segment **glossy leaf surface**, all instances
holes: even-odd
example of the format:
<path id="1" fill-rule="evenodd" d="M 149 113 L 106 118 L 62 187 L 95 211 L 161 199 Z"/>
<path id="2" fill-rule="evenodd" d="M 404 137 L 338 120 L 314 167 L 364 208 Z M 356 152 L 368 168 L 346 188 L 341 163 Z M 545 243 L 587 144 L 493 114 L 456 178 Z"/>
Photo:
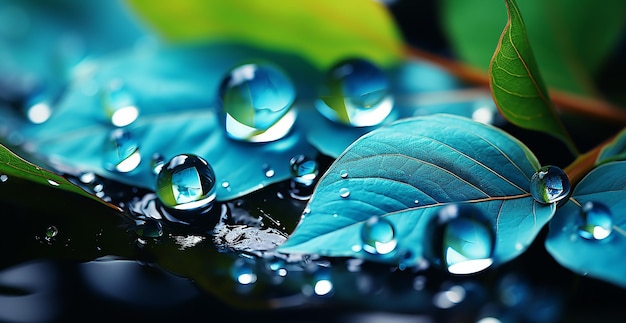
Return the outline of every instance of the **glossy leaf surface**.
<path id="1" fill-rule="evenodd" d="M 572 93 L 592 96 L 596 93 L 593 79 L 616 47 L 625 27 L 626 2 L 619 0 L 604 1 L 601 5 L 592 0 L 582 0 L 574 2 L 566 0 L 545 1 L 541 0 L 525 0 L 518 3 L 526 22 L 526 28 L 537 62 L 545 81 L 549 87 Z M 444 0 L 441 6 L 441 18 L 443 22 L 443 28 L 455 51 L 461 59 L 474 66 L 486 71 L 501 28 L 506 21 L 506 15 L 502 2 L 494 1 L 481 1 L 469 2 L 461 0 Z"/>
<path id="2" fill-rule="evenodd" d="M 57 189 L 63 190 L 95 200 L 113 209 L 120 211 L 118 207 L 108 203 L 89 193 L 69 181 L 65 178 L 31 163 L 23 159 L 12 152 L 4 146 L 0 144 L 0 185 L 4 182 L 12 180 L 13 177 Z"/>
<path id="3" fill-rule="evenodd" d="M 401 38 L 392 18 L 383 5 L 375 1 L 300 1 L 296 3 L 273 2 L 251 3 L 247 1 L 216 1 L 188 0 L 158 3 L 142 0 L 131 0 L 130 4 L 136 11 L 169 40 L 173 42 L 192 42 L 233 41 L 301 56 L 318 67 L 324 69 L 348 56 L 359 55 L 383 65 L 394 63 L 401 57 Z"/>
<path id="4" fill-rule="evenodd" d="M 586 275 L 626 287 L 626 263 L 623 256 L 626 245 L 626 215 L 623 211 L 626 207 L 626 162 L 621 161 L 603 164 L 592 171 L 578 183 L 569 201 L 559 209 L 549 225 L 549 233 L 545 243 L 546 249 L 560 264 L 581 275 Z M 600 240 L 586 239 L 579 235 L 578 229 L 582 222 L 581 217 L 581 206 L 590 201 L 602 203 L 608 207 L 613 218 L 612 232 L 605 238 Z"/>
<path id="5" fill-rule="evenodd" d="M 526 34 L 525 25 L 520 12 L 514 0 L 506 0 L 509 17 L 497 47 L 493 55 L 490 67 L 490 85 L 494 99 L 500 111 L 510 122 L 524 128 L 546 132 L 558 137 L 566 143 L 572 152 L 578 152 L 567 132 L 559 119 L 555 108 L 551 101 L 538 69 L 531 47 Z"/>
<path id="6" fill-rule="evenodd" d="M 377 129 L 359 138 L 333 163 L 318 184 L 300 223 L 286 243 L 279 247 L 279 251 L 287 253 L 310 253 L 331 256 L 352 256 L 384 261 L 397 261 L 397 258 L 377 258 L 358 250 L 361 245 L 360 231 L 364 223 L 373 216 L 383 217 L 395 226 L 398 250 L 402 254 L 410 253 L 415 261 L 424 255 L 433 243 L 427 238 L 431 223 L 441 208 L 450 204 L 471 203 L 488 217 L 496 236 L 494 263 L 502 263 L 522 253 L 553 214 L 556 207 L 537 203 L 529 193 L 530 178 L 539 167 L 539 163 L 531 152 L 520 142 L 497 128 L 457 116 L 439 114 L 434 116 L 407 118 Z"/>
<path id="7" fill-rule="evenodd" d="M 596 160 L 596 164 L 600 164 L 612 161 L 622 160 L 626 160 L 626 130 L 622 130 L 621 132 L 617 134 L 615 138 L 608 144 L 603 147 L 600 152 Z"/>

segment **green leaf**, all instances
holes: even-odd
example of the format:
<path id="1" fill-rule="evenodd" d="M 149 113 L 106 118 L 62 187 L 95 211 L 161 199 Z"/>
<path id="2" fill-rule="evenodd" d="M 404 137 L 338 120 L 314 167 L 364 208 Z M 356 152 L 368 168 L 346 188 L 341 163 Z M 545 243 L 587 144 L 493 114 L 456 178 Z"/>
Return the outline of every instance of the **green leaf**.
<path id="1" fill-rule="evenodd" d="M 526 34 L 524 22 L 520 12 L 514 0 L 506 0 L 509 17 L 491 61 L 490 70 L 490 85 L 494 99 L 503 115 L 512 123 L 523 128 L 541 131 L 551 134 L 562 140 L 576 156 L 578 151 L 558 117 L 556 109 L 551 101 L 536 64 L 534 56 Z"/>
<path id="2" fill-rule="evenodd" d="M 175 42 L 202 42 L 229 41 L 243 43 L 261 48 L 299 55 L 321 69 L 325 69 L 340 60 L 353 55 L 372 60 L 384 67 L 394 63 L 401 57 L 402 45 L 400 34 L 390 14 L 381 3 L 374 1 L 329 1 L 267 2 L 186 0 L 173 2 L 159 2 L 140 0 L 132 0 L 128 2 L 134 10 L 168 40 Z"/>
<path id="3" fill-rule="evenodd" d="M 277 251 L 287 253 L 309 253 L 330 256 L 350 256 L 382 261 L 396 262 L 398 258 L 380 258 L 354 248 L 362 246 L 360 233 L 364 224 L 373 216 L 387 219 L 395 226 L 399 252 L 412 254 L 411 261 L 420 261 L 432 243 L 426 236 L 432 231 L 431 223 L 441 208 L 451 204 L 470 203 L 486 215 L 496 235 L 494 263 L 503 263 L 522 253 L 555 211 L 555 204 L 543 205 L 535 201 L 529 193 L 530 179 L 540 165 L 532 153 L 519 141 L 497 128 L 457 116 L 440 114 L 426 117 L 407 118 L 377 129 L 359 138 L 333 163 L 317 185 L 301 221 L 291 236 Z"/>
<path id="4" fill-rule="evenodd" d="M 541 0 L 525 0 L 518 3 L 527 24 L 526 28 L 539 68 L 548 87 L 578 94 L 595 95 L 593 79 L 616 47 L 623 35 L 625 24 L 626 2 L 619 0 L 603 1 L 600 6 L 595 0 L 584 0 L 574 1 L 562 0 L 545 1 Z M 480 1 L 444 0 L 441 7 L 441 19 L 443 23 L 443 29 L 455 52 L 464 62 L 487 71 L 489 64 L 489 59 L 499 36 L 499 30 L 506 20 L 503 8 L 497 1 Z"/>
<path id="5" fill-rule="evenodd" d="M 586 275 L 626 287 L 626 262 L 623 255 L 626 248 L 626 214 L 624 210 L 626 206 L 626 161 L 618 161 L 602 165 L 593 170 L 579 182 L 572 194 L 570 200 L 559 209 L 549 225 L 549 232 L 545 245 L 547 250 L 560 264 L 581 275 Z M 600 202 L 610 209 L 613 219 L 613 225 L 611 234 L 603 240 L 587 239 L 580 236 L 578 232 L 579 227 L 582 223 L 581 206 L 588 202 Z"/>
<path id="6" fill-rule="evenodd" d="M 121 212 L 120 208 L 104 201 L 94 195 L 87 193 L 86 191 L 72 183 L 65 178 L 59 175 L 42 168 L 27 161 L 15 154 L 6 147 L 0 144 L 0 174 L 2 182 L 9 181 L 14 177 L 32 182 L 38 184 L 74 193 L 97 201 L 107 206 Z"/>

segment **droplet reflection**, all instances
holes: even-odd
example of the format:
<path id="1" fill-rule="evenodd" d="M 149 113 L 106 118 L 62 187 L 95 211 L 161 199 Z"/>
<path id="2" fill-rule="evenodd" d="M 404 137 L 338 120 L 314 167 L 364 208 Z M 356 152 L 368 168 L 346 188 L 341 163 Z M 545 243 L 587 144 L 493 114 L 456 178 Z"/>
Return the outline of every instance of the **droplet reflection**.
<path id="1" fill-rule="evenodd" d="M 123 129 L 116 129 L 111 132 L 105 147 L 105 168 L 111 171 L 121 172 L 124 173 L 129 172 L 137 168 L 141 161 L 141 156 L 139 150 L 139 144 L 131 132 Z"/>
<path id="2" fill-rule="evenodd" d="M 495 235 L 491 225 L 479 209 L 469 205 L 449 205 L 444 207 L 438 212 L 437 225 L 433 250 L 435 257 L 440 257 L 441 264 L 451 273 L 456 274 L 468 274 L 478 272 L 487 268 L 493 263 L 492 257 L 495 241 Z"/>
<path id="3" fill-rule="evenodd" d="M 380 255 L 388 254 L 396 249 L 397 243 L 395 232 L 393 224 L 386 219 L 375 216 L 367 220 L 363 225 L 361 231 L 361 237 L 363 244 L 363 250 L 372 254 L 382 254 Z"/>
<path id="4" fill-rule="evenodd" d="M 167 163 L 163 167 L 157 176 L 156 189 L 156 194 L 159 199 L 166 207 L 179 210 L 191 210 L 210 206 L 215 199 L 216 195 L 216 189 L 215 185 L 216 179 L 213 169 L 208 162 L 198 156 L 190 154 L 182 154 L 174 157 Z"/>
<path id="5" fill-rule="evenodd" d="M 579 233 L 582 238 L 593 240 L 602 240 L 608 237 L 612 233 L 613 219 L 611 211 L 605 204 L 593 201 L 589 201 L 582 206 L 581 213 L 583 224 L 579 226 Z"/>
<path id="6" fill-rule="evenodd" d="M 530 184 L 530 191 L 534 199 L 541 203 L 548 204 L 556 202 L 566 197 L 570 191 L 570 183 L 567 176 L 563 170 L 555 166 L 545 166 L 541 168 L 532 176 Z"/>
<path id="7" fill-rule="evenodd" d="M 387 77 L 379 67 L 364 59 L 349 59 L 339 63 L 329 70 L 325 84 L 315 104 L 318 111 L 327 118 L 333 121 L 357 127 L 372 126 L 382 123 L 392 111 L 393 101 L 389 91 L 389 82 Z"/>
<path id="8" fill-rule="evenodd" d="M 219 91 L 222 116 L 227 135 L 234 139 L 253 142 L 265 142 L 277 140 L 285 136 L 290 130 L 296 120 L 296 113 L 292 106 L 295 99 L 295 89 L 291 81 L 283 71 L 274 65 L 263 63 L 265 64 L 246 64 L 236 67 L 229 72 L 222 82 Z"/>

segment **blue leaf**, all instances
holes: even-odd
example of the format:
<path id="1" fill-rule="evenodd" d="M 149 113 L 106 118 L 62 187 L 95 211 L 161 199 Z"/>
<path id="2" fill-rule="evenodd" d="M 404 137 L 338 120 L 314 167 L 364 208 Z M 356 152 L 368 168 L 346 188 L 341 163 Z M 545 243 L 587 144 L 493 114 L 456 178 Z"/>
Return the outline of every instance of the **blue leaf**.
<path id="1" fill-rule="evenodd" d="M 626 204 L 626 161 L 619 161 L 605 164 L 597 167 L 584 177 L 577 185 L 569 201 L 559 208 L 549 226 L 549 232 L 545 245 L 547 250 L 560 264 L 581 275 L 586 275 L 626 287 L 626 262 L 623 254 L 626 249 Z M 606 237 L 602 235 L 595 239 L 583 238 L 578 230 L 583 223 L 581 209 L 587 202 L 601 203 L 609 209 L 612 216 L 612 232 Z"/>
<path id="2" fill-rule="evenodd" d="M 626 128 L 616 135 L 616 136 L 611 143 L 603 147 L 598 156 L 596 161 L 596 165 L 598 165 L 612 161 L 622 160 L 626 160 Z"/>
<path id="3" fill-rule="evenodd" d="M 331 256 L 349 256 L 396 263 L 398 258 L 374 256 L 362 251 L 361 228 L 371 217 L 376 216 L 390 221 L 395 228 L 399 254 L 410 255 L 409 263 L 415 264 L 427 254 L 432 243 L 429 239 L 430 226 L 440 210 L 449 205 L 464 203 L 471 204 L 487 216 L 496 237 L 493 259 L 495 265 L 510 260 L 523 252 L 555 212 L 555 204 L 544 205 L 536 202 L 529 193 L 530 178 L 541 166 L 532 153 L 520 142 L 500 129 L 458 116 L 441 114 L 430 116 L 404 119 L 377 129 L 359 138 L 334 162 L 318 183 L 301 221 L 289 239 L 278 250 L 285 253 L 310 253 Z"/>
<path id="4" fill-rule="evenodd" d="M 217 178 L 217 200 L 228 200 L 241 196 L 273 183 L 292 177 L 289 161 L 294 155 L 303 154 L 313 158 L 318 153 L 306 140 L 301 132 L 295 130 L 283 139 L 267 143 L 252 143 L 235 141 L 226 137 L 214 107 L 215 96 L 222 77 L 229 68 L 247 59 L 252 53 L 241 47 L 220 45 L 208 48 L 163 48 L 151 53 L 134 53 L 99 60 L 93 65 L 82 65 L 82 76 L 75 79 L 62 101 L 54 108 L 53 115 L 44 124 L 29 124 L 23 120 L 19 130 L 31 149 L 58 165 L 83 171 L 92 171 L 99 175 L 134 186 L 153 189 L 156 182 L 150 163 L 151 156 L 156 153 L 161 154 L 166 160 L 179 154 L 196 154 L 205 158 L 214 168 Z M 112 172 L 106 169 L 104 147 L 111 130 L 116 128 L 105 113 L 98 90 L 113 80 L 121 81 L 135 100 L 140 112 L 136 121 L 124 127 L 137 138 L 142 159 L 137 169 L 127 173 Z M 306 69 L 298 62 L 290 66 L 299 66 L 304 73 Z M 263 57 L 264 53 L 256 53 L 256 57 Z"/>

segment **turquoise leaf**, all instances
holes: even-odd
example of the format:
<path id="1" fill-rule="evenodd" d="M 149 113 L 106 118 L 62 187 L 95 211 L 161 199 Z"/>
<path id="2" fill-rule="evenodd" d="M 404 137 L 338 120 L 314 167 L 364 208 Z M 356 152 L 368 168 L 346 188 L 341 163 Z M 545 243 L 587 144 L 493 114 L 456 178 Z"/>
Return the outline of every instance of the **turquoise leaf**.
<path id="1" fill-rule="evenodd" d="M 492 256 L 494 264 L 503 263 L 521 254 L 555 213 L 556 205 L 536 202 L 529 192 L 530 178 L 540 167 L 538 160 L 524 144 L 498 128 L 477 122 L 465 117 L 443 114 L 429 116 L 406 118 L 374 130 L 358 139 L 342 153 L 320 180 L 298 226 L 286 242 L 277 249 L 282 253 L 315 254 L 334 257 L 354 257 L 386 262 L 399 262 L 414 266 L 428 256 L 433 244 L 430 237 L 434 219 L 445 206 L 469 203 L 485 215 L 495 236 L 495 245 Z M 361 229 L 371 217 L 385 218 L 394 226 L 399 257 L 382 257 L 362 251 Z"/>
<path id="2" fill-rule="evenodd" d="M 549 226 L 548 236 L 545 242 L 546 249 L 561 265 L 581 275 L 585 275 L 626 287 L 626 263 L 623 259 L 626 248 L 626 215 L 624 211 L 626 207 L 626 161 L 618 161 L 604 164 L 596 168 L 586 175 L 577 185 L 567 203 L 559 208 Z M 612 224 L 609 235 L 605 237 L 606 233 L 593 239 L 586 238 L 580 234 L 580 229 L 583 224 L 582 208 L 587 202 L 601 203 L 607 207 L 612 218 Z"/>

